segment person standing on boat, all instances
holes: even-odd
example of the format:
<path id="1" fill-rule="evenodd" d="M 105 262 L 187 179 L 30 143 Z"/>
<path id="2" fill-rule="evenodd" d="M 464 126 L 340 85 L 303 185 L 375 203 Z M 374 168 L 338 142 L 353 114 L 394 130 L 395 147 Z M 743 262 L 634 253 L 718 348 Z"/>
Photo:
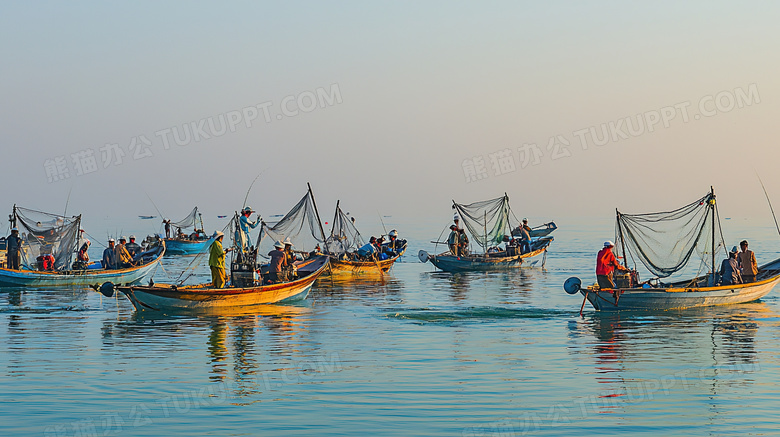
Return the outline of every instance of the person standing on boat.
<path id="1" fill-rule="evenodd" d="M 721 285 L 731 285 L 743 283 L 740 272 L 739 265 L 737 258 L 738 251 L 735 245 L 730 252 L 728 258 L 723 260 L 720 271 L 721 279 Z"/>
<path id="2" fill-rule="evenodd" d="M 469 254 L 469 240 L 467 235 L 464 229 L 458 229 L 458 239 L 459 253 L 461 256 L 465 256 Z"/>
<path id="3" fill-rule="evenodd" d="M 288 280 L 294 280 L 294 263 L 297 259 L 295 254 L 293 251 L 293 244 L 288 237 L 284 242 L 284 248 L 286 268 L 285 267 L 284 272 L 283 279 Z"/>
<path id="4" fill-rule="evenodd" d="M 596 273 L 598 285 L 602 289 L 611 289 L 615 288 L 613 280 L 613 273 L 614 269 L 621 270 L 627 269 L 619 263 L 613 252 L 614 244 L 610 241 L 606 241 L 602 250 L 598 251 L 596 266 Z"/>
<path id="5" fill-rule="evenodd" d="M 163 221 L 166 238 L 166 239 L 170 239 L 171 224 L 171 220 L 169 219 L 164 219 Z"/>
<path id="6" fill-rule="evenodd" d="M 524 218 L 520 227 L 519 226 L 520 234 L 520 239 L 521 253 L 523 254 L 531 252 L 531 237 L 530 235 L 531 229 L 528 225 L 528 221 L 527 218 Z"/>
<path id="7" fill-rule="evenodd" d="M 743 283 L 747 283 L 754 282 L 758 271 L 756 259 L 753 251 L 749 250 L 747 241 L 743 240 L 740 244 L 741 251 L 737 257 L 740 266 Z"/>
<path id="8" fill-rule="evenodd" d="M 262 218 L 259 215 L 254 222 L 250 221 L 249 218 L 254 212 L 250 206 L 246 206 L 242 212 L 239 221 L 239 226 L 240 228 L 237 233 L 239 238 L 237 240 L 242 251 L 244 251 L 249 248 L 251 239 L 250 238 L 250 231 L 258 226 L 262 222 Z"/>
<path id="9" fill-rule="evenodd" d="M 220 289 L 225 287 L 226 278 L 225 267 L 225 255 L 233 249 L 231 248 L 224 250 L 222 244 L 224 233 L 217 231 L 215 240 L 211 245 L 209 249 L 209 266 L 211 271 L 213 287 Z"/>
<path id="10" fill-rule="evenodd" d="M 274 250 L 268 253 L 270 260 L 268 283 L 274 283 L 279 282 L 283 270 L 286 266 L 286 253 L 282 250 L 284 246 L 283 242 L 277 241 L 274 245 Z"/>
<path id="11" fill-rule="evenodd" d="M 135 235 L 130 235 L 129 238 L 129 243 L 126 244 L 126 248 L 131 257 L 134 259 L 136 255 L 140 253 L 141 249 L 140 245 L 139 245 L 135 242 L 136 238 Z"/>
<path id="12" fill-rule="evenodd" d="M 6 255 L 7 261 L 7 269 L 20 270 L 21 260 L 21 249 L 22 241 L 17 228 L 15 227 L 11 229 L 11 235 L 6 239 L 7 249 Z"/>
<path id="13" fill-rule="evenodd" d="M 116 268 L 115 240 L 111 237 L 108 241 L 108 247 L 104 250 L 102 260 L 102 264 L 103 268 L 107 270 Z"/>
<path id="14" fill-rule="evenodd" d="M 87 238 L 84 243 L 80 248 L 77 254 L 77 259 L 72 266 L 73 270 L 81 270 L 86 269 L 89 262 L 88 250 L 91 243 Z"/>
<path id="15" fill-rule="evenodd" d="M 453 255 L 458 256 L 459 254 L 459 238 L 458 225 L 454 224 L 450 226 L 451 233 L 449 235 L 447 243 Z"/>

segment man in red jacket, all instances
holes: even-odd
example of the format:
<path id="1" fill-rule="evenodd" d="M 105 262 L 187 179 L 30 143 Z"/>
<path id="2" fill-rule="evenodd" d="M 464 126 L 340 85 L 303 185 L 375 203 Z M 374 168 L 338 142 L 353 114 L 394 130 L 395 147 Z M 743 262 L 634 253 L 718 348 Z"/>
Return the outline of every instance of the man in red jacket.
<path id="1" fill-rule="evenodd" d="M 598 251 L 596 266 L 596 273 L 598 284 L 601 289 L 611 289 L 616 288 L 612 279 L 614 269 L 623 270 L 626 268 L 621 266 L 612 251 L 614 244 L 610 241 L 606 241 L 602 250 Z"/>

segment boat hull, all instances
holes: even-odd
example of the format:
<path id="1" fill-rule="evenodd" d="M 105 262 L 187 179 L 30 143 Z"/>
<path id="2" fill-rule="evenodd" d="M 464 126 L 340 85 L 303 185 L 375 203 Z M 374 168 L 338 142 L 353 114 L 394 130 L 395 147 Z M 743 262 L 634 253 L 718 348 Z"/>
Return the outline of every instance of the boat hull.
<path id="1" fill-rule="evenodd" d="M 666 289 L 654 288 L 640 288 L 620 290 L 595 290 L 591 288 L 579 290 L 596 310 L 608 312 L 626 310 L 665 310 L 745 303 L 757 300 L 768 294 L 780 280 L 780 275 L 772 278 L 753 283 L 728 286 L 693 288 L 670 288 Z"/>
<path id="2" fill-rule="evenodd" d="M 134 284 L 142 281 L 151 275 L 159 264 L 163 254 L 160 254 L 155 260 L 141 266 L 117 270 L 81 270 L 64 273 L 58 272 L 46 272 L 27 270 L 12 270 L 0 267 L 0 287 L 26 287 L 45 288 L 73 286 L 90 286 L 107 282 L 118 284 Z"/>
<path id="3" fill-rule="evenodd" d="M 123 292 L 133 304 L 137 311 L 203 311 L 224 308 L 250 307 L 257 305 L 292 302 L 305 299 L 308 295 L 313 284 L 326 268 L 328 263 L 327 257 L 321 257 L 315 270 L 303 278 L 291 282 L 245 288 L 227 288 L 219 289 L 211 288 L 211 284 L 204 284 L 197 286 L 178 287 L 164 284 L 152 286 L 136 286 L 116 287 L 119 291 Z M 306 263 L 299 265 L 299 273 L 306 267 Z"/>
<path id="4" fill-rule="evenodd" d="M 385 260 L 375 261 L 360 261 L 340 260 L 332 256 L 330 258 L 330 272 L 334 275 L 367 275 L 385 273 L 389 271 L 397 260 L 401 257 L 406 250 L 406 245 L 397 256 Z"/>
<path id="5" fill-rule="evenodd" d="M 166 255 L 172 256 L 185 255 L 194 255 L 206 251 L 214 240 L 211 238 L 207 240 L 197 241 L 188 240 L 166 239 L 164 240 L 166 244 Z"/>
<path id="6" fill-rule="evenodd" d="M 531 258 L 544 253 L 549 245 L 552 241 L 552 237 L 547 237 L 543 244 L 539 245 L 532 251 L 528 253 L 520 255 L 495 257 L 473 256 L 455 256 L 448 252 L 437 255 L 430 255 L 428 259 L 432 264 L 443 271 L 455 273 L 459 272 L 480 271 L 504 271 L 517 269 L 521 267 L 525 259 Z"/>

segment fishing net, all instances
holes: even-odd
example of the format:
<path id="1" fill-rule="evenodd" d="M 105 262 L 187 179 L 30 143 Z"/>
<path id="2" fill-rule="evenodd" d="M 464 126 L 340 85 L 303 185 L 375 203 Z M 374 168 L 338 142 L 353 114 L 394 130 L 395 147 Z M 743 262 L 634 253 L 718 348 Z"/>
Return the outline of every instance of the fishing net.
<path id="1" fill-rule="evenodd" d="M 274 241 L 283 241 L 288 238 L 293 242 L 295 251 L 312 251 L 316 245 L 324 243 L 323 234 L 314 204 L 314 198 L 309 190 L 304 197 L 282 218 L 278 222 L 272 223 L 263 222 L 257 240 L 256 247 L 263 247 L 258 253 L 262 256 L 272 249 Z"/>
<path id="2" fill-rule="evenodd" d="M 337 206 L 332 227 L 331 234 L 325 242 L 325 250 L 329 253 L 337 255 L 342 255 L 350 251 L 356 250 L 364 245 L 365 243 L 361 235 L 350 218 Z"/>
<path id="3" fill-rule="evenodd" d="M 476 243 L 485 250 L 502 242 L 505 235 L 509 235 L 509 200 L 507 195 L 502 197 L 490 200 L 477 202 L 466 205 L 460 204 L 453 202 L 453 208 L 457 211 L 470 234 L 473 236 Z"/>
<path id="4" fill-rule="evenodd" d="M 55 260 L 54 265 L 54 270 L 66 270 L 70 268 L 73 254 L 77 249 L 76 245 L 79 233 L 81 216 L 65 217 L 15 206 L 13 219 L 18 227 L 23 241 L 22 260 L 23 265 L 27 268 L 33 269 L 37 262 L 37 258 L 41 255 L 49 254 L 53 255 Z"/>
<path id="5" fill-rule="evenodd" d="M 185 218 L 177 222 L 172 222 L 170 226 L 183 229 L 196 227 L 197 220 L 200 214 L 199 213 L 197 205 Z"/>
<path id="6" fill-rule="evenodd" d="M 702 256 L 712 253 L 712 222 L 715 206 L 715 197 L 711 193 L 674 211 L 630 215 L 617 212 L 616 237 L 619 248 L 623 242 L 629 256 L 638 258 L 649 271 L 660 278 L 667 277 L 684 268 L 695 252 Z M 718 241 L 722 240 L 719 228 L 715 230 L 719 237 Z"/>

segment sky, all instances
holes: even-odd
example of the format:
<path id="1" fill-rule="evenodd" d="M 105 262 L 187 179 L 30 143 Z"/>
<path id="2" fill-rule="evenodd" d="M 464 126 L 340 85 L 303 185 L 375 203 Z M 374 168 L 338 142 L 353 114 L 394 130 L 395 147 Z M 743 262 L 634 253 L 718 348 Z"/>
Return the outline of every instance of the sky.
<path id="1" fill-rule="evenodd" d="M 773 2 L 609 2 L 432 1 L 418 2 L 194 2 L 53 2 L 5 2 L 0 20 L 0 141 L 4 172 L 0 206 L 10 211 L 13 204 L 54 212 L 65 209 L 100 219 L 163 214 L 177 221 L 196 205 L 209 217 L 239 210 L 255 177 L 247 202 L 265 216 L 284 213 L 303 196 L 310 181 L 323 215 L 331 215 L 336 199 L 355 215 L 386 215 L 438 222 L 451 218 L 450 200 L 467 203 L 508 194 L 517 215 L 540 217 L 610 217 L 616 208 L 628 213 L 670 210 L 700 197 L 714 185 L 723 216 L 742 216 L 768 223 L 772 220 L 757 175 L 780 206 L 780 174 L 776 171 L 780 84 L 777 78 L 780 4 Z"/>

